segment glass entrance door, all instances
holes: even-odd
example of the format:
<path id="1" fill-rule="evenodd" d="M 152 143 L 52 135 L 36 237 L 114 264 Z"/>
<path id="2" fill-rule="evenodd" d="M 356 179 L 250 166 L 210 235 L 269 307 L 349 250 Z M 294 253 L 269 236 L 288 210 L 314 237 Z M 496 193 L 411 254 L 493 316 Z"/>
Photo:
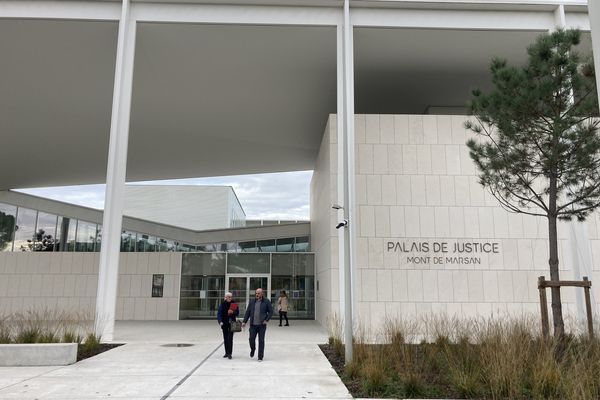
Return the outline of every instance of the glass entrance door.
<path id="1" fill-rule="evenodd" d="M 239 317 L 242 318 L 245 312 L 250 299 L 255 297 L 255 289 L 262 288 L 266 298 L 270 292 L 270 275 L 264 275 L 259 276 L 251 275 L 229 275 L 227 278 L 227 284 L 226 291 L 231 292 L 233 296 L 233 298 L 238 304 L 240 311 Z"/>

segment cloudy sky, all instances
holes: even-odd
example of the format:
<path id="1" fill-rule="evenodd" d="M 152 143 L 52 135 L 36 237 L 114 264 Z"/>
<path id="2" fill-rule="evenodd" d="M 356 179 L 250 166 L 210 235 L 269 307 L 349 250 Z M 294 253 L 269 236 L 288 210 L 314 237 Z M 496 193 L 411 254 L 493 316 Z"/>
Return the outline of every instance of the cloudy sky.
<path id="1" fill-rule="evenodd" d="M 299 172 L 247 175 L 210 178 L 200 178 L 143 182 L 136 182 L 137 184 L 210 185 L 228 185 L 233 187 L 246 213 L 248 219 L 284 219 L 309 220 L 309 189 L 312 171 Z M 21 189 L 20 191 L 38 196 L 99 209 L 103 209 L 104 201 L 105 185 L 85 185 L 81 186 L 74 186 L 30 189 Z"/>

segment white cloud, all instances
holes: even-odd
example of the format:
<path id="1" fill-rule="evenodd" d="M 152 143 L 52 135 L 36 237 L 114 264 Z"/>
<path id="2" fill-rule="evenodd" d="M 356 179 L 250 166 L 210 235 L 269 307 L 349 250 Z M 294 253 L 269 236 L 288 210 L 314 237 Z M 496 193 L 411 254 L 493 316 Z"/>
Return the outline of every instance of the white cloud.
<path id="1" fill-rule="evenodd" d="M 309 194 L 312 171 L 302 171 L 298 172 L 247 175 L 207 178 L 199 178 L 142 182 L 136 182 L 136 184 L 205 185 L 228 185 L 233 187 L 246 213 L 248 219 L 275 219 L 308 220 L 310 216 L 309 203 Z M 78 186 L 26 189 L 19 190 L 19 191 L 38 196 L 94 208 L 103 209 L 104 202 L 105 185 L 84 185 Z"/>

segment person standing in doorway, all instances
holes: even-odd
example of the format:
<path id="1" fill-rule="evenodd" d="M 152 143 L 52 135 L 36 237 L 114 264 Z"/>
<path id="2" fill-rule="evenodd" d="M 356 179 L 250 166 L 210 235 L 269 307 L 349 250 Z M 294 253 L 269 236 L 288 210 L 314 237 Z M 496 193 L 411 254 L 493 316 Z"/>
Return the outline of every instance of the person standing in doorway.
<path id="1" fill-rule="evenodd" d="M 250 301 L 246 310 L 242 326 L 245 327 L 246 323 L 250 320 L 249 338 L 250 350 L 250 358 L 254 357 L 256 346 L 256 339 L 257 333 L 259 338 L 258 361 L 262 361 L 264 356 L 265 336 L 267 325 L 272 315 L 272 307 L 270 301 L 264 298 L 263 289 L 258 287 L 255 292 L 255 298 Z"/>
<path id="2" fill-rule="evenodd" d="M 236 320 L 236 318 L 239 314 L 239 309 L 237 305 L 233 300 L 232 293 L 228 291 L 225 295 L 224 299 L 219 308 L 217 314 L 217 320 L 222 330 L 225 350 L 224 358 L 232 359 L 233 341 L 233 333 L 231 329 L 230 323 Z"/>
<path id="3" fill-rule="evenodd" d="M 278 303 L 279 321 L 279 325 L 281 328 L 283 319 L 284 317 L 286 322 L 285 326 L 289 326 L 288 317 L 287 318 L 288 306 L 288 298 L 285 290 L 281 290 L 280 295 L 278 299 Z"/>

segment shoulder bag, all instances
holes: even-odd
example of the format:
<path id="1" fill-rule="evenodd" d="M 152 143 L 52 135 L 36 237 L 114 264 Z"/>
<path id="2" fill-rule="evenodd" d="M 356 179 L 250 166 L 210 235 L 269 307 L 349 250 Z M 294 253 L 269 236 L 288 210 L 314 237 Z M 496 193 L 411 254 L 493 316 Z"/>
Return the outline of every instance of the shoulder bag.
<path id="1" fill-rule="evenodd" d="M 242 328 L 242 326 L 241 321 L 235 320 L 234 320 L 230 322 L 230 331 L 233 332 L 241 332 Z"/>

